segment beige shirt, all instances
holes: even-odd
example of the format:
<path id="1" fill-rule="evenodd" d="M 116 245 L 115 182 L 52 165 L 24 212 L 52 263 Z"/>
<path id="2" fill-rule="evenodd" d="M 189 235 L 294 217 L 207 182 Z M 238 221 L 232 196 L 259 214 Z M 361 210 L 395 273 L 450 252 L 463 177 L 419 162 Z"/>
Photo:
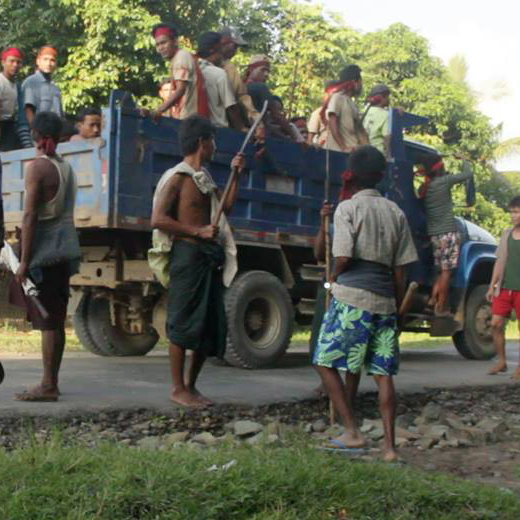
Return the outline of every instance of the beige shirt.
<path id="1" fill-rule="evenodd" d="M 178 81 L 186 82 L 186 90 L 184 94 L 172 109 L 172 116 L 178 119 L 184 119 L 192 115 L 197 114 L 197 78 L 194 57 L 188 52 L 182 49 L 178 49 L 171 61 L 171 78 L 175 84 Z"/>
<path id="2" fill-rule="evenodd" d="M 251 98 L 236 66 L 228 60 L 223 62 L 222 66 L 226 73 L 232 86 L 233 92 L 237 101 L 243 105 L 249 119 L 253 120 L 259 115 L 253 104 Z"/>
<path id="3" fill-rule="evenodd" d="M 382 197 L 376 189 L 365 189 L 355 194 L 351 199 L 341 202 L 335 211 L 334 222 L 333 256 L 361 259 L 379 263 L 391 267 L 402 266 L 417 261 L 418 257 L 407 220 L 401 209 L 394 203 Z M 378 314 L 389 314 L 396 311 L 395 299 L 384 297 L 363 289 L 347 287 L 334 283 L 331 291 L 338 301 Z"/>
<path id="4" fill-rule="evenodd" d="M 321 112 L 322 108 L 318 107 L 311 115 L 307 126 L 309 133 L 314 134 L 313 143 L 320 146 L 324 146 L 327 138 L 327 127 L 323 122 L 321 118 Z"/>
<path id="5" fill-rule="evenodd" d="M 354 148 L 364 143 L 360 138 L 357 129 L 357 121 L 361 121 L 358 109 L 353 100 L 347 94 L 338 91 L 331 96 L 326 112 L 327 118 L 333 113 L 337 116 L 339 132 L 343 139 L 345 145 L 347 149 L 343 150 L 333 137 L 331 131 L 327 132 L 325 148 L 337 151 L 343 151 L 349 152 Z"/>
<path id="6" fill-rule="evenodd" d="M 5 121 L 14 119 L 18 110 L 18 97 L 15 83 L 6 78 L 3 73 L 0 73 L 0 120 Z"/>
<path id="7" fill-rule="evenodd" d="M 229 125 L 226 113 L 226 109 L 236 104 L 236 99 L 232 89 L 231 84 L 225 71 L 221 68 L 204 59 L 199 58 L 198 63 L 204 78 L 210 112 L 210 118 L 212 123 L 218 127 L 228 127 Z"/>

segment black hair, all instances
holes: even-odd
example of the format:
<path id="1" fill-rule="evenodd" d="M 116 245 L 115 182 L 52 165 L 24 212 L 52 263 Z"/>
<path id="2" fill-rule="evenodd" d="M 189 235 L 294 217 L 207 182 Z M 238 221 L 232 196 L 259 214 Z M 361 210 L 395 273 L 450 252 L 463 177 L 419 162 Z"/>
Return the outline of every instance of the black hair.
<path id="1" fill-rule="evenodd" d="M 307 118 L 305 116 L 301 115 L 299 116 L 295 116 L 291 117 L 290 122 L 295 123 L 296 121 L 303 120 L 307 122 Z"/>
<path id="2" fill-rule="evenodd" d="M 508 209 L 516 208 L 520 208 L 520 195 L 519 195 L 512 198 L 508 205 Z"/>
<path id="3" fill-rule="evenodd" d="M 425 171 L 425 174 L 430 177 L 435 173 L 431 171 L 432 167 L 438 162 L 442 161 L 442 157 L 438 154 L 434 153 L 425 153 L 417 156 L 415 162 L 423 166 Z"/>
<path id="4" fill-rule="evenodd" d="M 361 80 L 361 70 L 359 66 L 352 64 L 344 67 L 340 73 L 340 78 L 339 78 L 341 83 L 351 80 Z"/>
<path id="5" fill-rule="evenodd" d="M 75 121 L 67 116 L 62 119 L 62 127 L 60 135 L 60 142 L 65 142 L 69 141 L 71 137 L 79 133 L 75 125 Z"/>
<path id="6" fill-rule="evenodd" d="M 52 112 L 48 111 L 41 112 L 38 112 L 34 118 L 32 124 L 32 129 L 41 137 L 49 137 L 58 142 L 60 138 L 63 125 L 62 121 L 59 116 Z"/>
<path id="7" fill-rule="evenodd" d="M 84 122 L 86 116 L 90 116 L 93 115 L 97 116 L 101 116 L 101 110 L 97 108 L 91 107 L 87 107 L 80 111 L 77 116 L 77 121 L 80 122 Z"/>
<path id="8" fill-rule="evenodd" d="M 202 58 L 208 57 L 214 53 L 220 44 L 222 39 L 222 35 L 217 32 L 210 31 L 204 33 L 200 36 L 198 40 L 198 44 L 197 55 Z"/>
<path id="9" fill-rule="evenodd" d="M 271 100 L 279 102 L 282 108 L 284 108 L 284 104 L 282 99 L 281 97 L 276 95 L 272 95 L 271 98 Z"/>
<path id="10" fill-rule="evenodd" d="M 384 155 L 376 148 L 369 145 L 358 147 L 350 156 L 349 161 L 349 168 L 353 175 L 356 186 L 367 189 L 375 188 L 382 178 L 386 169 L 387 164 Z"/>
<path id="11" fill-rule="evenodd" d="M 215 128 L 209 120 L 197 115 L 193 115 L 181 121 L 179 136 L 181 152 L 185 156 L 193 154 L 197 151 L 201 139 L 207 140 L 213 138 L 215 134 Z"/>
<path id="12" fill-rule="evenodd" d="M 151 31 L 151 35 L 154 37 L 157 30 L 162 28 L 167 29 L 171 31 L 175 38 L 177 38 L 178 34 L 179 34 L 177 29 L 174 25 L 167 23 L 160 23 L 153 26 Z"/>

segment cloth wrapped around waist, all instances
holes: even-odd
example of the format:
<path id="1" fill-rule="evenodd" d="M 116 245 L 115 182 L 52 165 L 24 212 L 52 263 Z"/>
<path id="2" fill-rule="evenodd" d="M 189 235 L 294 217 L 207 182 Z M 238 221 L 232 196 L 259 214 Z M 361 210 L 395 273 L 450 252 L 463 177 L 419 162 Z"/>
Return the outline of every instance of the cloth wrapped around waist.
<path id="1" fill-rule="evenodd" d="M 177 239 L 172 246 L 169 265 L 170 275 L 170 283 L 168 289 L 167 306 L 166 333 L 170 341 L 181 348 L 204 351 L 208 356 L 223 357 L 225 349 L 227 330 L 224 303 L 224 287 L 222 279 L 223 268 L 225 261 L 225 252 L 221 245 L 212 241 L 199 241 L 195 243 Z"/>
<path id="2" fill-rule="evenodd" d="M 394 296 L 394 286 L 392 272 L 391 268 L 383 264 L 375 262 L 359 259 L 354 259 L 346 271 L 340 274 L 335 282 L 344 286 L 366 290 L 381 296 L 390 298 Z"/>

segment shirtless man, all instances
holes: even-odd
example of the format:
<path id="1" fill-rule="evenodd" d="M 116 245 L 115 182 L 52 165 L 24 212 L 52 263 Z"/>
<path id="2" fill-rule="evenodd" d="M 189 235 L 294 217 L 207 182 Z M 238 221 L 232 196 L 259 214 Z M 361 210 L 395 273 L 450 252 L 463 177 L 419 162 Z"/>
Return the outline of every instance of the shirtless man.
<path id="1" fill-rule="evenodd" d="M 210 161 L 215 151 L 214 128 L 209 120 L 196 116 L 190 116 L 182 122 L 180 129 L 180 145 L 184 157 L 183 162 L 163 174 L 155 193 L 151 222 L 154 229 L 154 247 L 158 240 L 170 240 L 169 278 L 166 325 L 166 333 L 171 343 L 169 349 L 170 364 L 173 386 L 170 398 L 174 403 L 191 408 L 207 407 L 212 402 L 200 394 L 196 388 L 196 381 L 207 356 L 223 357 L 227 331 L 224 304 L 224 286 L 230 284 L 236 272 L 236 251 L 229 226 L 225 217 L 221 218 L 219 226 L 212 223 L 212 208 L 216 206 L 214 197 L 218 197 L 216 186 L 203 163 Z M 237 196 L 238 183 L 234 182 L 224 205 L 224 213 L 229 212 Z M 244 165 L 244 155 L 236 155 L 231 165 L 241 171 Z M 184 372 L 186 350 L 193 351 L 187 378 Z"/>
<path id="2" fill-rule="evenodd" d="M 33 138 L 37 149 L 37 158 L 29 164 L 25 176 L 25 193 L 22 225 L 20 265 L 10 289 L 10 302 L 24 307 L 34 329 L 40 330 L 42 334 L 43 374 L 40 385 L 15 395 L 15 399 L 22 401 L 57 401 L 60 394 L 58 386 L 58 376 L 65 345 L 65 323 L 69 292 L 69 277 L 78 270 L 81 253 L 77 233 L 74 227 L 73 216 L 77 186 L 72 168 L 56 152 L 62 125 L 60 118 L 53 112 L 40 112 L 35 115 L 32 125 Z M 21 287 L 27 277 L 31 277 L 39 292 L 39 300 L 49 316 L 43 317 L 31 300 L 26 298 Z"/>
<path id="3" fill-rule="evenodd" d="M 78 114 L 76 127 L 79 133 L 70 138 L 70 141 L 74 141 L 81 140 L 98 138 L 101 134 L 102 119 L 100 110 L 95 108 L 86 108 Z"/>

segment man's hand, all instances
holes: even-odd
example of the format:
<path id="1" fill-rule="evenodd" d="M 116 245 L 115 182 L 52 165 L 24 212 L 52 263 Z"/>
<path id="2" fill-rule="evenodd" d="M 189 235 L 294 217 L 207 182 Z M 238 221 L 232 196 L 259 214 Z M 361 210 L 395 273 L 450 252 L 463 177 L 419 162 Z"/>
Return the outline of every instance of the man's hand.
<path id="1" fill-rule="evenodd" d="M 243 153 L 240 153 L 235 156 L 231 162 L 231 168 L 235 170 L 235 167 L 240 174 L 243 170 L 245 166 L 245 157 Z"/>
<path id="2" fill-rule="evenodd" d="M 490 303 L 491 303 L 494 295 L 494 287 L 490 286 L 487 291 L 486 294 L 486 300 Z"/>
<path id="3" fill-rule="evenodd" d="M 144 108 L 140 109 L 140 115 L 143 117 L 149 117 L 156 123 L 159 121 L 162 116 L 162 112 L 158 110 L 152 110 Z"/>
<path id="4" fill-rule="evenodd" d="M 198 231 L 196 236 L 199 238 L 206 240 L 212 240 L 218 235 L 219 231 L 219 226 L 213 225 L 206 225 L 208 226 L 201 227 Z"/>
<path id="5" fill-rule="evenodd" d="M 325 201 L 320 211 L 320 214 L 322 221 L 328 216 L 332 216 L 334 212 L 334 206 L 326 201 Z"/>
<path id="6" fill-rule="evenodd" d="M 15 275 L 15 279 L 21 286 L 24 283 L 27 277 L 28 270 L 28 266 L 25 262 L 21 262 L 17 271 Z"/>

